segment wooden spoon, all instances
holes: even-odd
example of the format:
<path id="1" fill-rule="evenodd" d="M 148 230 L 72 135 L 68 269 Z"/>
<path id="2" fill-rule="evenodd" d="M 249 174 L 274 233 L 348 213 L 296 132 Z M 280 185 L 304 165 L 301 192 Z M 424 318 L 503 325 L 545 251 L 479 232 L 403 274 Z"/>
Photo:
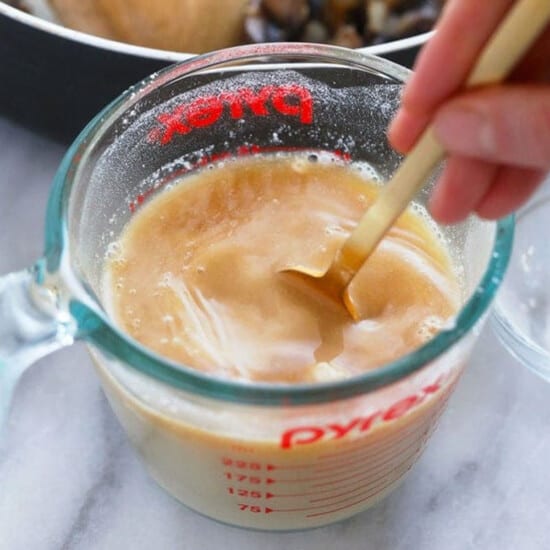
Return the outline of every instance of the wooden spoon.
<path id="1" fill-rule="evenodd" d="M 289 276 L 291 281 L 307 291 L 312 291 L 321 296 L 327 297 L 336 302 L 343 303 L 353 318 L 358 321 L 360 315 L 348 292 L 349 285 L 355 275 L 396 220 L 403 212 L 419 190 L 423 187 L 436 166 L 443 158 L 445 152 L 434 137 L 432 127 L 428 127 L 392 178 L 382 189 L 374 203 L 361 218 L 356 227 L 337 252 L 329 268 L 323 271 L 301 265 L 291 266 L 281 271 Z M 464 87 L 471 87 L 499 82 L 507 76 L 545 28 L 550 20 L 550 0 L 519 0 L 512 8 L 481 53 Z"/>

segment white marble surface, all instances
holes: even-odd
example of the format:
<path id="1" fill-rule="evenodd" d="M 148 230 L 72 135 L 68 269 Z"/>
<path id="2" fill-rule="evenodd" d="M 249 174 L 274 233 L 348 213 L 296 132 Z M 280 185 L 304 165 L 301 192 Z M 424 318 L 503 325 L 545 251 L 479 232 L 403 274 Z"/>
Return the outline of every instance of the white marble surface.
<path id="1" fill-rule="evenodd" d="M 507 356 L 488 327 L 482 335 L 475 356 L 427 450 L 402 487 L 377 507 L 344 523 L 308 532 L 277 534 L 246 531 L 217 524 L 182 507 L 152 482 L 130 447 L 105 400 L 82 343 L 48 357 L 28 370 L 19 384 L 4 439 L 0 444 L 0 550 L 116 550 L 124 548 L 165 550 L 273 549 L 420 550 L 537 550 L 550 549 L 550 387 Z M 64 149 L 0 119 L 0 273 L 28 266 L 41 253 L 44 210 L 50 181 Z"/>

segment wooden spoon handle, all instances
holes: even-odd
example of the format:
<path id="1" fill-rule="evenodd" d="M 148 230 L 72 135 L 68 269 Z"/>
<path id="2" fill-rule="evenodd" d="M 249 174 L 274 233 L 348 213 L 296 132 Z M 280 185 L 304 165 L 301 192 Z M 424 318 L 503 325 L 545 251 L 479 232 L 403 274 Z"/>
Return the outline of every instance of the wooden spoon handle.
<path id="1" fill-rule="evenodd" d="M 404 160 L 390 182 L 383 187 L 375 203 L 369 208 L 342 247 L 336 259 L 340 269 L 349 273 L 356 273 L 378 244 L 382 238 L 418 192 L 426 183 L 435 166 L 442 160 L 445 152 L 435 139 L 431 125 L 424 132 L 415 146 Z M 483 50 L 467 80 L 466 87 L 499 82 L 507 76 L 545 28 L 550 20 L 550 0 L 519 0 L 511 9 L 509 13 Z"/>

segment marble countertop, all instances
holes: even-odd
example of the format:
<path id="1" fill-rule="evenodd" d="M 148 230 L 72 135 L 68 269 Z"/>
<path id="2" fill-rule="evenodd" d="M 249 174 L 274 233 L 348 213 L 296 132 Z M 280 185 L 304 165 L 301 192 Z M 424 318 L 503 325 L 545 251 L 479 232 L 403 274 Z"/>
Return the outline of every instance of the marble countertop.
<path id="1" fill-rule="evenodd" d="M 481 336 L 470 365 L 424 455 L 412 471 L 406 482 L 380 505 L 346 522 L 306 532 L 280 534 L 248 531 L 221 525 L 194 513 L 173 500 L 150 479 L 128 443 L 104 397 L 83 344 L 78 344 L 39 361 L 25 373 L 18 387 L 4 438 L 0 443 L 0 549 L 5 550 L 78 550 L 158 549 L 213 550 L 226 549 L 375 550 L 505 550 L 510 549 L 541 550 L 550 548 L 548 521 L 550 510 L 550 386 L 525 369 L 505 352 L 488 326 Z M 0 274 L 30 265 L 41 254 L 44 213 L 49 183 L 65 149 L 0 118 Z"/>

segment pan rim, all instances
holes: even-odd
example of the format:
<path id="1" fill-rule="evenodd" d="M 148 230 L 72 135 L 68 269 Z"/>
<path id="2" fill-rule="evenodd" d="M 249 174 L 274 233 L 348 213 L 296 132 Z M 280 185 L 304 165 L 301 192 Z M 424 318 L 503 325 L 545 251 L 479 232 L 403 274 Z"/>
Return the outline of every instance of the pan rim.
<path id="1" fill-rule="evenodd" d="M 100 37 L 65 27 L 59 24 L 22 11 L 7 4 L 0 0 L 0 14 L 5 16 L 22 24 L 58 37 L 88 46 L 117 53 L 155 60 L 174 62 L 182 61 L 199 54 L 193 53 L 187 53 L 164 50 L 134 45 L 127 43 Z M 432 31 L 382 44 L 357 49 L 357 51 L 374 55 L 381 55 L 415 48 L 427 42 L 436 31 Z"/>

